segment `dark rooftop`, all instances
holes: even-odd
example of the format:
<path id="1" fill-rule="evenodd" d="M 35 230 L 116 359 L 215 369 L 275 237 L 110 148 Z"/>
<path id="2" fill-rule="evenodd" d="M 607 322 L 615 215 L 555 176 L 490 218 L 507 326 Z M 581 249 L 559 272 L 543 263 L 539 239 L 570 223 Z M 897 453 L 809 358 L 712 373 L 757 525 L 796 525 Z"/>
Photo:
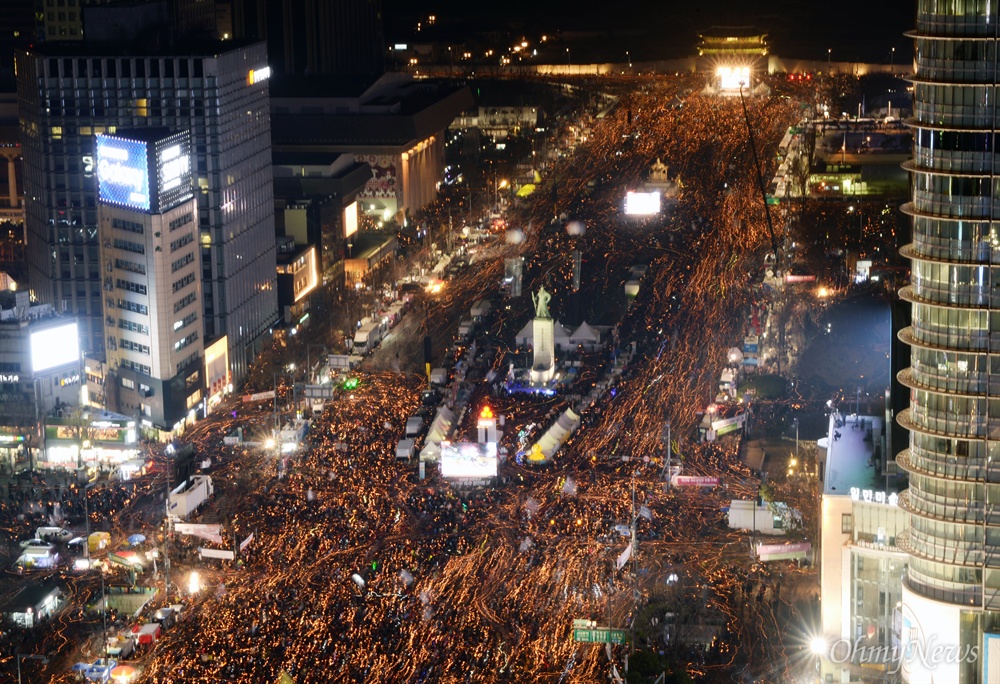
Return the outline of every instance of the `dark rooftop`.
<path id="1" fill-rule="evenodd" d="M 30 607 L 33 608 L 54 592 L 60 591 L 58 586 L 53 584 L 34 584 L 25 587 L 19 592 L 8 602 L 4 608 L 5 612 L 16 612 Z"/>
<path id="2" fill-rule="evenodd" d="M 30 55 L 35 54 L 43 56 L 63 57 L 92 56 L 199 56 L 204 57 L 220 55 L 253 45 L 262 41 L 240 40 L 231 40 L 181 39 L 179 40 L 153 40 L 133 43 L 101 42 L 47 42 L 34 45 L 23 51 Z"/>
<path id="3" fill-rule="evenodd" d="M 702 37 L 724 38 L 731 37 L 742 38 L 766 36 L 768 32 L 758 29 L 756 26 L 712 26 L 698 33 Z"/>

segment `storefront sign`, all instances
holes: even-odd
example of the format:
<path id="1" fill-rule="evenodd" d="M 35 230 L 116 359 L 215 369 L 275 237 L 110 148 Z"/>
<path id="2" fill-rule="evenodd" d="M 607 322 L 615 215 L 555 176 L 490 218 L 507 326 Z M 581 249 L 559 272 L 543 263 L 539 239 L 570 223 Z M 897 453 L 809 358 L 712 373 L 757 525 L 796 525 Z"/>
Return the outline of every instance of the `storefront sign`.
<path id="1" fill-rule="evenodd" d="M 863 490 L 857 487 L 852 487 L 849 491 L 851 499 L 855 501 L 862 501 L 870 503 L 875 503 L 893 506 L 898 505 L 898 494 L 894 493 L 887 493 L 883 491 Z"/>

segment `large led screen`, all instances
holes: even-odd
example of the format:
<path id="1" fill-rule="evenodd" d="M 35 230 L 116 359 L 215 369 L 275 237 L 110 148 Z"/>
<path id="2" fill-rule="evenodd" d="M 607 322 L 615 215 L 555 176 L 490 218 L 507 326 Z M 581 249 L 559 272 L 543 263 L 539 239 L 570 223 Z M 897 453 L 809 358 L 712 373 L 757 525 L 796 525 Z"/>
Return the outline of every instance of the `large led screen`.
<path id="1" fill-rule="evenodd" d="M 79 363 L 81 353 L 80 348 L 77 323 L 73 322 L 65 325 L 33 331 L 30 336 L 30 346 L 33 372 L 37 373 L 50 369 Z"/>
<path id="2" fill-rule="evenodd" d="M 157 186 L 150 203 L 153 211 L 164 212 L 193 197 L 189 132 L 185 131 L 156 142 Z"/>
<path id="3" fill-rule="evenodd" d="M 143 211 L 150 211 L 150 194 L 147 143 L 110 136 L 99 135 L 96 139 L 97 170 L 99 195 L 101 201 Z"/>
<path id="4" fill-rule="evenodd" d="M 630 191 L 626 193 L 625 210 L 626 215 L 651 215 L 658 214 L 661 210 L 661 196 L 660 192 L 653 192 L 643 193 Z"/>
<path id="5" fill-rule="evenodd" d="M 497 444 L 459 443 L 441 442 L 440 446 L 441 450 L 440 463 L 441 475 L 446 478 L 495 478 L 497 474 Z"/>

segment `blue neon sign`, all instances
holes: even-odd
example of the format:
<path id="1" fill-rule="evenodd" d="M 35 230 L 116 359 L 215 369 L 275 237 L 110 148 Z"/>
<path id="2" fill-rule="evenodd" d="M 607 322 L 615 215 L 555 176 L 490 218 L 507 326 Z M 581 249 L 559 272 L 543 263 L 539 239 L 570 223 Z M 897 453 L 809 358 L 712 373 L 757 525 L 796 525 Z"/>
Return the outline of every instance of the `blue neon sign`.
<path id="1" fill-rule="evenodd" d="M 150 211 L 150 190 L 147 145 L 145 142 L 129 140 L 123 138 L 99 135 L 96 139 L 97 170 L 99 197 L 101 201 L 143 211 Z"/>

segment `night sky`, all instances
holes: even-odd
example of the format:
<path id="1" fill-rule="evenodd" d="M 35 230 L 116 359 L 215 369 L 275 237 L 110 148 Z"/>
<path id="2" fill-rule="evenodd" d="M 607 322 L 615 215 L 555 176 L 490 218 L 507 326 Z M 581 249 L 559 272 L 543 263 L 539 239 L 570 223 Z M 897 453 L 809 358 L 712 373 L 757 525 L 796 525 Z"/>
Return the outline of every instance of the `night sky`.
<path id="1" fill-rule="evenodd" d="M 576 0 L 543 0 L 539 2 L 488 3 L 463 0 L 382 0 L 388 40 L 414 40 L 406 32 L 412 29 L 418 16 L 436 14 L 440 30 L 457 40 L 475 30 L 502 29 L 529 35 L 544 31 L 554 35 L 558 30 L 599 31 L 603 34 L 589 40 L 593 49 L 612 53 L 629 49 L 635 59 L 669 58 L 692 54 L 698 31 L 713 25 L 754 25 L 769 33 L 775 54 L 790 57 L 825 59 L 827 47 L 833 49 L 833 59 L 888 62 L 890 49 L 896 46 L 896 59 L 910 60 L 913 42 L 901 34 L 914 26 L 915 0 L 841 0 L 825 2 L 813 0 L 663 0 L 656 2 L 633 0 Z"/>

